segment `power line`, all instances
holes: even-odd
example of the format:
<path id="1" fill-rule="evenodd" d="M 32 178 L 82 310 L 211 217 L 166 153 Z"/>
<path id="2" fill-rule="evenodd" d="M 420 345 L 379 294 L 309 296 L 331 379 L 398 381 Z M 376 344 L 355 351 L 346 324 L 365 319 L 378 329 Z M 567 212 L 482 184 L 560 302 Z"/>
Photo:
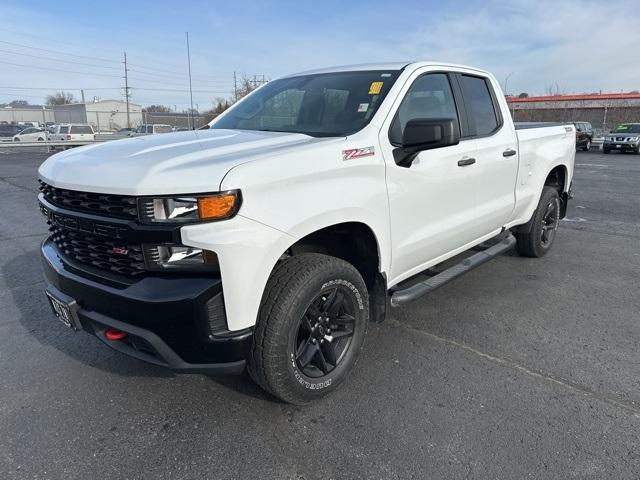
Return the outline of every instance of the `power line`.
<path id="1" fill-rule="evenodd" d="M 173 75 L 161 74 L 153 72 L 146 72 L 141 70 L 135 69 L 130 68 L 129 71 L 138 73 L 142 75 L 149 76 L 154 77 L 152 78 L 159 77 L 186 80 L 188 76 L 177 75 L 179 74 Z M 196 77 L 192 77 L 194 81 L 202 83 L 223 84 L 228 81 L 222 80 L 200 80 Z M 233 77 L 227 77 L 230 79 Z"/>
<path id="2" fill-rule="evenodd" d="M 158 69 L 154 67 L 141 66 L 137 64 L 129 64 L 138 69 L 147 70 L 156 72 L 160 72 L 168 74 L 174 76 L 176 71 L 180 71 L 181 69 L 176 67 L 174 70 L 170 70 Z M 193 76 L 194 79 L 199 78 L 225 78 L 229 79 L 234 76 L 230 75 L 201 75 Z"/>
<path id="3" fill-rule="evenodd" d="M 70 60 L 66 60 L 57 58 L 53 58 L 42 55 L 36 55 L 16 52 L 0 49 L 0 52 L 5 53 L 21 56 L 48 60 L 58 62 L 68 63 L 80 65 L 101 68 L 114 69 L 118 69 L 118 67 L 107 66 L 81 62 L 77 62 Z"/>
<path id="4" fill-rule="evenodd" d="M 153 88 L 149 88 L 129 87 L 134 90 L 147 91 L 175 92 L 180 92 L 185 93 L 189 92 L 189 89 L 173 89 Z M 194 93 L 205 93 L 224 94 L 228 94 L 230 91 L 223 91 L 201 90 L 193 90 Z"/>
<path id="5" fill-rule="evenodd" d="M 95 90 L 121 90 L 123 87 L 20 87 L 4 86 L 0 86 L 0 89 L 23 90 L 79 90 L 84 89 L 88 91 Z"/>
<path id="6" fill-rule="evenodd" d="M 101 61 L 113 63 L 120 63 L 119 61 L 92 56 L 88 56 L 82 55 L 72 54 L 55 50 L 48 49 L 22 44 L 0 40 L 0 43 L 26 48 L 34 50 L 55 53 L 62 55 L 85 59 Z"/>
<path id="7" fill-rule="evenodd" d="M 30 65 L 18 64 L 10 62 L 2 61 L 0 59 L 0 63 L 15 66 L 27 68 L 31 68 L 44 70 L 51 71 L 57 71 L 66 73 L 70 73 L 96 76 L 118 78 L 122 78 L 118 75 L 113 75 L 98 73 L 83 72 L 60 69 L 49 67 L 45 67 Z"/>

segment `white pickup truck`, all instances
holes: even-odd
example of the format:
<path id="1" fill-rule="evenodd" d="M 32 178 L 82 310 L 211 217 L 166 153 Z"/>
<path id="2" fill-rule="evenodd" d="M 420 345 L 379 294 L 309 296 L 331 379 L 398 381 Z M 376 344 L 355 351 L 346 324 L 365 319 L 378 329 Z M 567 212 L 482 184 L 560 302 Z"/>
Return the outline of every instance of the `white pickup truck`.
<path id="1" fill-rule="evenodd" d="M 91 333 L 116 350 L 182 372 L 238 373 L 246 369 L 261 387 L 284 401 L 302 405 L 337 388 L 353 367 L 364 340 L 368 322 L 383 320 L 388 308 L 413 300 L 515 245 L 522 255 L 541 258 L 550 248 L 570 197 L 575 153 L 575 131 L 573 125 L 514 125 L 497 80 L 484 70 L 441 63 L 425 62 L 364 65 L 323 69 L 284 77 L 267 83 L 214 120 L 207 129 L 133 138 L 79 148 L 52 156 L 40 166 L 40 207 L 52 230 L 41 249 L 47 284 L 46 292 L 55 314 L 69 327 Z M 425 280 L 415 275 L 466 251 L 465 260 Z"/>

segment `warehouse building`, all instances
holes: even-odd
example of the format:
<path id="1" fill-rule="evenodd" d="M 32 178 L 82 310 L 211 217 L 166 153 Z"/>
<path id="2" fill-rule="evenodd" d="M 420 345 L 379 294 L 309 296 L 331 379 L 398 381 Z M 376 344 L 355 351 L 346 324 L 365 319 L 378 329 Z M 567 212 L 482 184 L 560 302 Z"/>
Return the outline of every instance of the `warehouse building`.
<path id="1" fill-rule="evenodd" d="M 608 93 L 527 97 L 523 98 L 508 96 L 507 100 L 515 122 L 562 122 L 583 121 L 590 122 L 595 129 L 601 131 L 608 131 L 620 123 L 631 122 L 640 122 L 640 93 L 635 91 L 627 93 Z"/>
<path id="2" fill-rule="evenodd" d="M 77 103 L 55 106 L 53 108 L 55 123 L 87 123 L 92 125 L 96 131 L 116 131 L 127 126 L 127 108 L 126 103 L 118 100 L 103 100 L 87 103 Z M 134 127 L 142 123 L 142 109 L 141 105 L 129 103 L 129 126 Z"/>
<path id="3" fill-rule="evenodd" d="M 0 122 L 5 123 L 11 123 L 20 124 L 26 122 L 42 125 L 47 122 L 54 122 L 54 115 L 52 110 L 48 107 L 34 107 L 8 107 L 0 108 Z"/>

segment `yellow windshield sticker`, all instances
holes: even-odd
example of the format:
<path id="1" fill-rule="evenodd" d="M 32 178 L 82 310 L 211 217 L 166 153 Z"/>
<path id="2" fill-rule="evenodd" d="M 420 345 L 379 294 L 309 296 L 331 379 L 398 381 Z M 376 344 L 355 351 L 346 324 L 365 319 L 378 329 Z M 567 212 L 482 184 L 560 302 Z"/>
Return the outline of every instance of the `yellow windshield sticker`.
<path id="1" fill-rule="evenodd" d="M 370 88 L 368 93 L 371 95 L 376 95 L 380 93 L 384 82 L 381 81 L 371 82 Z"/>

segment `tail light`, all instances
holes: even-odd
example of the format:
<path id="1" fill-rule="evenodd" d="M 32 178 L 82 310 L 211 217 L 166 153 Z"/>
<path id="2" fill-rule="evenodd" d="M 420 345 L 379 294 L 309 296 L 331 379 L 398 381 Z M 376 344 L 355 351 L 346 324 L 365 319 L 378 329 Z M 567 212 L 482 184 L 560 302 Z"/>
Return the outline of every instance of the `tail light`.
<path id="1" fill-rule="evenodd" d="M 71 135 L 66 135 L 66 140 L 71 140 Z"/>

